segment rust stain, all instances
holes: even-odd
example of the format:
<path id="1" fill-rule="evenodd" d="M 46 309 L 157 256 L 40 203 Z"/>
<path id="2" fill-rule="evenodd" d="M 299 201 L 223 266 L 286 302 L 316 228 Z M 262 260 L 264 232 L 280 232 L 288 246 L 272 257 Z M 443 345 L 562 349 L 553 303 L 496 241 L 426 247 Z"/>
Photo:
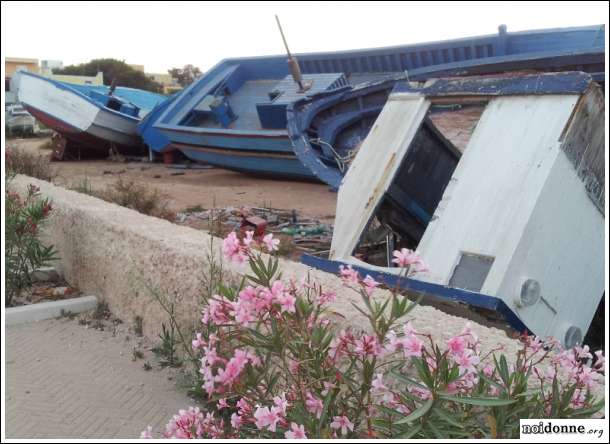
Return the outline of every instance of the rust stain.
<path id="1" fill-rule="evenodd" d="M 367 201 L 364 209 L 367 209 L 374 204 L 379 200 L 380 196 L 384 191 L 384 185 L 389 175 L 391 170 L 396 162 L 396 153 L 394 152 L 390 158 L 384 169 L 383 173 L 374 189 L 372 194 Z"/>

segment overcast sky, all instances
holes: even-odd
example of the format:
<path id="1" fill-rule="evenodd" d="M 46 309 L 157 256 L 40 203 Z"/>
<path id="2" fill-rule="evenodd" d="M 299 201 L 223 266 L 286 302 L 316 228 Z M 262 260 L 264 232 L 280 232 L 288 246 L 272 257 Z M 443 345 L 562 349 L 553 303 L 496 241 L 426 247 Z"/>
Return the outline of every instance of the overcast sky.
<path id="1" fill-rule="evenodd" d="M 415 43 L 496 33 L 498 25 L 505 23 L 509 31 L 600 24 L 608 21 L 608 2 L 580 2 L 501 3 L 487 4 L 481 2 L 447 3 L 349 3 L 345 2 L 292 4 L 287 2 L 238 3 L 128 2 L 55 2 L 2 2 L 2 54 L 8 56 L 62 60 L 64 65 L 85 62 L 94 58 L 110 57 L 145 66 L 146 72 L 166 72 L 169 68 L 191 63 L 205 70 L 226 57 L 277 54 L 285 51 L 274 20 L 274 13 L 279 14 L 291 49 L 294 53 L 351 49 Z"/>

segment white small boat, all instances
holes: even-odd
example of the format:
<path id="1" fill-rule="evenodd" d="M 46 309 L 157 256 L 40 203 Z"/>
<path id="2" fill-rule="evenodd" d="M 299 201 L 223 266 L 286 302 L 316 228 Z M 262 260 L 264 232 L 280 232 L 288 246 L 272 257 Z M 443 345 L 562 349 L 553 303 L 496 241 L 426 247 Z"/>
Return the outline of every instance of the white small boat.
<path id="1" fill-rule="evenodd" d="M 77 145 L 80 152 L 108 154 L 111 149 L 124 154 L 139 153 L 145 149 L 136 130 L 137 125 L 148 110 L 137 105 L 134 100 L 127 100 L 122 96 L 137 97 L 145 97 L 145 101 L 153 106 L 165 99 L 162 95 L 126 88 L 109 88 L 104 86 L 74 85 L 61 82 L 21 70 L 17 75 L 12 88 L 16 90 L 18 99 L 23 105 L 38 121 L 62 135 L 67 142 Z"/>

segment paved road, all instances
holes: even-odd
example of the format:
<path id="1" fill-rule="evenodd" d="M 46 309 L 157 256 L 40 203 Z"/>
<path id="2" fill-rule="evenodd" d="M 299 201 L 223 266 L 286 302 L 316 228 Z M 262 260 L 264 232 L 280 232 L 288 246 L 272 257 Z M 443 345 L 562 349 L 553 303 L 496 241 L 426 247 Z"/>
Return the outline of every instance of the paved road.
<path id="1" fill-rule="evenodd" d="M 175 387 L 174 381 L 168 380 L 168 372 L 159 370 L 143 371 L 143 360 L 132 362 L 133 339 L 127 341 L 124 333 L 113 336 L 111 332 L 88 329 L 73 320 L 63 319 L 6 327 L 6 389 L 5 432 L 7 438 L 138 438 L 141 431 L 149 424 L 157 431 L 162 430 L 170 417 L 179 409 L 194 404 L 186 395 Z"/>

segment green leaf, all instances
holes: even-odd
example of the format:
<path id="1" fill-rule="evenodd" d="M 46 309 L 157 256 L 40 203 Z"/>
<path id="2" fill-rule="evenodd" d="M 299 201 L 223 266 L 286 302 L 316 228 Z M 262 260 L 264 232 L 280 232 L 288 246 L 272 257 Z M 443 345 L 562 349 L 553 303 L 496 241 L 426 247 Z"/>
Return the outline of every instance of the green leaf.
<path id="1" fill-rule="evenodd" d="M 421 431 L 422 427 L 419 423 L 417 426 L 403 433 L 396 436 L 395 438 L 404 439 L 409 439 L 411 438 Z"/>
<path id="2" fill-rule="evenodd" d="M 478 398 L 470 397 L 458 397 L 446 395 L 440 395 L 441 399 L 454 402 L 478 406 L 491 407 L 503 406 L 513 404 L 518 401 L 512 399 L 485 398 L 483 397 Z"/>
<path id="3" fill-rule="evenodd" d="M 434 399 L 428 399 L 422 406 L 404 418 L 395 422 L 395 424 L 400 424 L 409 423 L 414 421 L 418 419 L 427 413 L 430 409 L 434 403 Z"/>

